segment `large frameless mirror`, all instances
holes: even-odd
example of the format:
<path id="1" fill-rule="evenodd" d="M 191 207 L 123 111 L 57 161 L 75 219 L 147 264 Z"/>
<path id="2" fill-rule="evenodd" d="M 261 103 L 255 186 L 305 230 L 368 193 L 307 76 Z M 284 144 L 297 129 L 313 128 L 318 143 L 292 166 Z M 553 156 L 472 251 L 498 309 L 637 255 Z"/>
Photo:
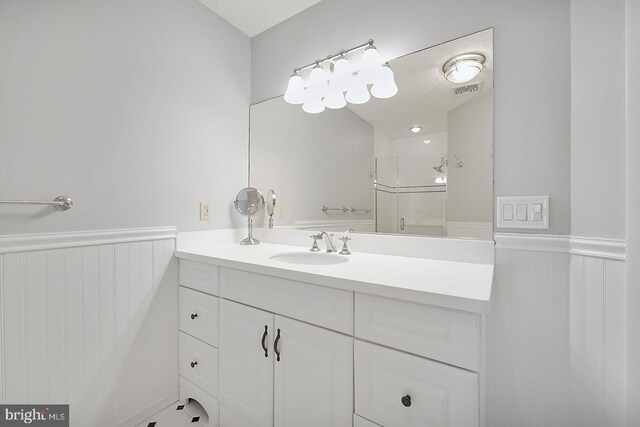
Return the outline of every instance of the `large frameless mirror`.
<path id="1" fill-rule="evenodd" d="M 488 29 L 389 61 L 398 89 L 396 96 L 385 99 L 372 98 L 366 103 L 310 114 L 278 97 L 251 106 L 250 185 L 265 190 L 273 187 L 278 193 L 278 203 L 272 216 L 275 227 L 387 233 L 492 239 L 493 226 L 493 31 Z M 266 227 L 268 218 L 263 214 L 256 218 L 256 223 Z"/>

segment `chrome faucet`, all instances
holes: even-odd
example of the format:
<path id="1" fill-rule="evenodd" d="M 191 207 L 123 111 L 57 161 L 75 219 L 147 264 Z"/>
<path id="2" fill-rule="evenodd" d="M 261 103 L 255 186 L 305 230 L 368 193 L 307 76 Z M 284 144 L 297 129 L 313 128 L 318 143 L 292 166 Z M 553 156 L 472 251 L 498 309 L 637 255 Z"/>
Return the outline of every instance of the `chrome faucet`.
<path id="1" fill-rule="evenodd" d="M 330 253 L 334 252 L 338 252 L 333 242 L 333 234 L 330 234 L 325 231 L 322 231 L 322 232 L 318 234 L 318 238 L 324 238 L 326 245 L 327 249 L 326 252 Z"/>

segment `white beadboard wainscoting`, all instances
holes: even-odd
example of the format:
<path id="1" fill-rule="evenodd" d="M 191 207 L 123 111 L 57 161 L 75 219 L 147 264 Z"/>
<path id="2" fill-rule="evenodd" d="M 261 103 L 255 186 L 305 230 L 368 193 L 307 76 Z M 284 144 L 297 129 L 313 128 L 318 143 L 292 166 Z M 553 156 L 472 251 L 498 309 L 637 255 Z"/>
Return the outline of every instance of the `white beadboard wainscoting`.
<path id="1" fill-rule="evenodd" d="M 177 292 L 178 276 L 174 254 L 176 229 L 169 228 L 0 237 L 0 403 L 70 403 L 72 427 L 133 426 L 178 398 Z M 620 241 L 518 234 L 496 234 L 496 272 L 491 313 L 487 320 L 487 427 L 550 426 L 622 426 L 624 414 L 625 286 L 625 244 Z"/>
<path id="2" fill-rule="evenodd" d="M 625 354 L 625 241 L 552 236 L 509 234 L 496 234 L 496 273 L 487 333 L 487 425 L 492 427 L 551 426 L 600 426 L 615 427 L 624 425 Z"/>
<path id="3" fill-rule="evenodd" d="M 178 388 L 178 269 L 174 255 L 176 228 L 142 229 L 0 237 L 0 403 L 69 403 L 71 424 L 75 427 L 132 426 L 176 400 Z"/>

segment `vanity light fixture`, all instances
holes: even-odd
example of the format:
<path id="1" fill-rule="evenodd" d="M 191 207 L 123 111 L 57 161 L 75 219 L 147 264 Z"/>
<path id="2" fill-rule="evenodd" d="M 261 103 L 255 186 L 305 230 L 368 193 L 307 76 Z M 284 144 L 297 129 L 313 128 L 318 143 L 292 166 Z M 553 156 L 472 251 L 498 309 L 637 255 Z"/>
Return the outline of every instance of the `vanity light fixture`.
<path id="1" fill-rule="evenodd" d="M 410 127 L 409 130 L 413 133 L 419 133 L 422 129 L 422 127 L 417 125 Z"/>
<path id="2" fill-rule="evenodd" d="M 326 58 L 295 69 L 290 79 L 283 99 L 290 104 L 302 105 L 304 111 L 310 113 L 321 113 L 325 108 L 336 109 L 343 108 L 348 102 L 354 104 L 362 104 L 368 102 L 372 95 L 377 98 L 388 98 L 394 96 L 398 91 L 391 68 L 383 62 L 372 40 L 368 42 L 337 54 L 327 56 Z M 357 67 L 348 60 L 346 55 L 361 49 L 365 49 L 363 56 Z M 306 84 L 299 72 L 312 68 Z M 324 63 L 329 63 L 329 69 L 323 67 Z M 368 85 L 372 85 L 370 91 Z"/>
<path id="3" fill-rule="evenodd" d="M 445 77 L 449 82 L 459 84 L 469 82 L 480 74 L 484 68 L 484 64 L 487 58 L 482 54 L 476 53 L 468 53 L 455 56 L 449 60 L 443 65 L 442 70 Z"/>

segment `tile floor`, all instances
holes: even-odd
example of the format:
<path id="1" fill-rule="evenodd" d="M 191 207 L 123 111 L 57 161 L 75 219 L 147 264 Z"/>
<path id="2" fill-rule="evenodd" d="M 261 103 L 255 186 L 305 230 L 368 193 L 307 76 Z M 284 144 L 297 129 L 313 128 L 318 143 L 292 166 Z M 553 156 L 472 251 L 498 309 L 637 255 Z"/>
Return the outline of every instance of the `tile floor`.
<path id="1" fill-rule="evenodd" d="M 208 426 L 208 418 L 206 413 L 200 405 L 196 403 L 189 403 L 185 405 L 181 402 L 176 402 L 137 426 L 138 427 L 204 427 Z"/>

